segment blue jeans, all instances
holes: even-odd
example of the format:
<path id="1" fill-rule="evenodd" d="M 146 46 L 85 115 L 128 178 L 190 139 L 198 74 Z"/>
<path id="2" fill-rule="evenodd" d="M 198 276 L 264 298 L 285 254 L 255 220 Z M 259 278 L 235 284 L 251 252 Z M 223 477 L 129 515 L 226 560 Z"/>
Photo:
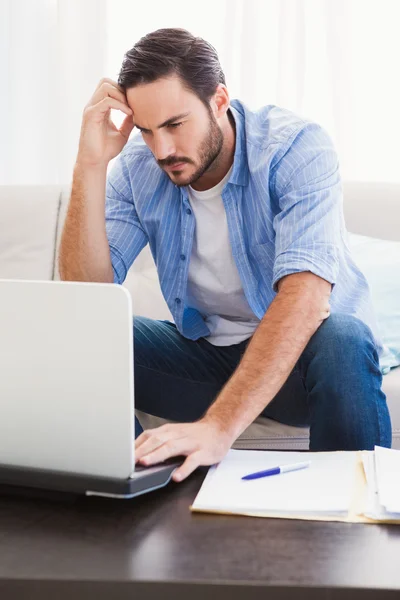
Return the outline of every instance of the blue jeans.
<path id="1" fill-rule="evenodd" d="M 375 445 L 391 447 L 391 424 L 385 395 L 381 389 L 382 378 L 376 346 L 370 328 L 355 317 L 336 313 L 329 316 L 312 336 L 291 373 L 277 394 L 260 414 L 269 418 L 292 426 L 310 426 L 310 451 L 322 451 L 373 449 Z M 168 321 L 157 321 L 141 317 L 134 317 L 135 404 L 136 408 L 147 413 L 179 422 L 192 422 L 202 417 L 239 364 L 250 339 L 235 345 L 222 347 L 214 346 L 204 338 L 194 341 L 184 338 L 178 331 L 175 325 Z M 136 418 L 136 436 L 143 430 Z"/>

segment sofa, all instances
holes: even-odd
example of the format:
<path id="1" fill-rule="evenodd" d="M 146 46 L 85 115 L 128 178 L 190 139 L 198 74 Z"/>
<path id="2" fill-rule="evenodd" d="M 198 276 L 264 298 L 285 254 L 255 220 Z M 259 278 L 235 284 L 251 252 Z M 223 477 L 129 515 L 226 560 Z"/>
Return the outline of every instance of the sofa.
<path id="1" fill-rule="evenodd" d="M 58 256 L 61 234 L 70 196 L 70 186 L 0 186 L 0 279 L 59 280 Z M 344 211 L 347 230 L 356 234 L 391 240 L 400 240 L 400 185 L 387 183 L 372 183 L 344 182 Z M 156 269 L 149 248 L 145 247 L 130 269 L 124 285 L 132 295 L 134 314 L 157 319 L 173 319 L 161 294 Z M 308 449 L 309 429 L 284 425 L 260 416 L 254 423 L 249 426 L 235 442 L 235 448 L 286 449 Z M 400 448 L 400 366 L 383 375 L 383 389 L 386 394 L 393 425 L 393 448 Z M 165 421 L 153 416 L 137 412 L 138 416 L 144 428 L 157 426 Z M 380 219 L 376 219 L 376 208 L 379 204 Z"/>

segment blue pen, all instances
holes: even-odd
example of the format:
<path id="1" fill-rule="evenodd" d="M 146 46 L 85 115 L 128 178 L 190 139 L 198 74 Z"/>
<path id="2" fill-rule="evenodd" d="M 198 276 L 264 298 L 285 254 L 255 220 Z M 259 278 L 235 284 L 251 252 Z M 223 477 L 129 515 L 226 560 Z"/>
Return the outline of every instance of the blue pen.
<path id="1" fill-rule="evenodd" d="M 293 464 L 280 466 L 261 471 L 246 475 L 242 477 L 242 480 L 249 480 L 256 479 L 269 476 L 302 469 L 310 467 L 311 461 L 306 462 L 296 463 Z"/>

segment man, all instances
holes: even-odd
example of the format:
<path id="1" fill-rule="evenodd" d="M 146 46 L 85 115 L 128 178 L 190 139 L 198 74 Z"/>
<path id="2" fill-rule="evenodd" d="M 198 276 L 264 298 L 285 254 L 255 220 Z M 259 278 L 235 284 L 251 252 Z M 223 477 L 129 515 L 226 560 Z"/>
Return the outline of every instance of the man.
<path id="1" fill-rule="evenodd" d="M 174 455 L 188 456 L 174 475 L 175 482 L 186 478 L 197 466 L 219 463 L 239 434 L 260 414 L 291 425 L 310 425 L 310 450 L 371 449 L 376 444 L 391 446 L 391 427 L 379 364 L 380 345 L 366 279 L 354 264 L 347 244 L 338 161 L 330 140 L 322 128 L 276 106 L 267 106 L 255 113 L 238 100 L 231 102 L 216 52 L 208 43 L 182 29 L 162 29 L 143 37 L 125 56 L 118 82 L 103 79 L 85 109 L 69 209 L 62 238 L 60 268 L 62 279 L 122 283 L 132 262 L 148 242 L 156 264 L 163 293 L 176 323 L 135 317 L 135 400 L 137 409 L 178 422 L 142 432 L 136 440 L 136 460 L 148 466 Z M 119 131 L 110 120 L 111 107 L 127 114 Z M 135 124 L 141 133 L 126 143 Z M 108 177 L 107 164 L 119 154 Z"/>

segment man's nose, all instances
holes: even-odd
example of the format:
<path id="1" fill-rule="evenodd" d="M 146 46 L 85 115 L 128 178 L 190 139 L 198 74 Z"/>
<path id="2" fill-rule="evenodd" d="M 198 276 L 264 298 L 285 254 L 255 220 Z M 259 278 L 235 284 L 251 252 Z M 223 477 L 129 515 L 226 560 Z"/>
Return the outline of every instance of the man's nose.
<path id="1" fill-rule="evenodd" d="M 155 157 L 157 161 L 163 160 L 170 156 L 175 154 L 175 146 L 172 139 L 168 136 L 160 136 L 155 139 L 154 152 Z"/>

